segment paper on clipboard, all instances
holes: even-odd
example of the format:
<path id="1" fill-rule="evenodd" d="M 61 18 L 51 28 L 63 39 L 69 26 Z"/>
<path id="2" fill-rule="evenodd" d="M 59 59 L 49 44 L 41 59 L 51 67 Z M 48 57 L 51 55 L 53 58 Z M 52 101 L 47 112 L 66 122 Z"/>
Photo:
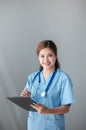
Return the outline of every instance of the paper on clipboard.
<path id="1" fill-rule="evenodd" d="M 7 97 L 7 99 L 11 101 L 20 107 L 21 107 L 26 110 L 31 111 L 37 111 L 33 108 L 31 108 L 33 107 L 29 105 L 33 103 L 36 101 L 34 101 L 29 97 L 23 97 L 19 96 L 21 97 Z"/>

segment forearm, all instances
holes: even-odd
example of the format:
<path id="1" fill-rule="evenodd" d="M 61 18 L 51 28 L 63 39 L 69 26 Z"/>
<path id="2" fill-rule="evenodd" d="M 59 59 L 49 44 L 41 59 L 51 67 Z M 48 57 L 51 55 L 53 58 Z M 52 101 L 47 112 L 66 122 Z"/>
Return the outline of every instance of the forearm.
<path id="1" fill-rule="evenodd" d="M 68 112 L 69 112 L 70 106 L 71 105 L 58 106 L 60 107 L 53 108 L 49 108 L 45 106 L 42 104 L 41 104 L 34 103 L 30 105 L 40 113 L 43 114 L 64 114 Z"/>
<path id="2" fill-rule="evenodd" d="M 48 108 L 47 110 L 47 114 L 64 114 L 69 112 L 70 106 L 71 105 L 64 105 L 66 106 L 62 106 L 54 108 Z"/>

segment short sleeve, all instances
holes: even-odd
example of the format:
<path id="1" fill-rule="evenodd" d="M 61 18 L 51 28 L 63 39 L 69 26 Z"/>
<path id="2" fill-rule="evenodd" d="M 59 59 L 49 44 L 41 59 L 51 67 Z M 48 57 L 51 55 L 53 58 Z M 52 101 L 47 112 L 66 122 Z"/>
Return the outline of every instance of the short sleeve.
<path id="1" fill-rule="evenodd" d="M 38 72 L 40 72 L 38 71 L 36 72 L 34 72 L 29 75 L 27 79 L 27 81 L 25 87 L 26 88 L 30 91 L 31 91 L 32 83 L 36 77 Z"/>
<path id="2" fill-rule="evenodd" d="M 76 103 L 75 102 L 74 94 L 73 90 L 73 86 L 72 81 L 68 75 L 64 75 L 63 77 L 62 84 L 61 88 L 62 86 L 61 91 L 61 105 L 64 105 Z"/>
<path id="3" fill-rule="evenodd" d="M 30 87 L 31 85 L 30 86 L 31 82 L 31 76 L 29 75 L 27 79 L 27 81 L 25 87 L 26 88 L 30 91 Z"/>

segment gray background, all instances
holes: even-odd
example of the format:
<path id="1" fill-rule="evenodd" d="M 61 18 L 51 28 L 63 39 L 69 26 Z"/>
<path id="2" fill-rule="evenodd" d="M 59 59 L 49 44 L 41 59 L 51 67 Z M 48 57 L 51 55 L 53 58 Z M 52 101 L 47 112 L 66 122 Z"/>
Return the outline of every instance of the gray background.
<path id="1" fill-rule="evenodd" d="M 13 104 L 5 98 L 8 96 L 18 96 L 24 87 L 25 86 L 28 74 L 38 69 L 39 65 L 37 55 L 36 57 L 35 50 L 37 45 L 40 40 L 46 39 L 50 39 L 54 40 L 58 47 L 58 53 L 59 60 L 61 64 L 61 68 L 69 74 L 73 80 L 75 97 L 76 97 L 76 104 L 72 106 L 70 112 L 66 116 L 66 130 L 86 130 L 86 100 L 85 102 L 86 94 L 85 96 L 86 90 L 86 71 L 85 73 L 86 61 L 85 59 L 86 55 L 86 0 L 0 0 L 0 130 L 26 130 L 27 126 L 27 116 L 28 112 L 21 108 Z"/>

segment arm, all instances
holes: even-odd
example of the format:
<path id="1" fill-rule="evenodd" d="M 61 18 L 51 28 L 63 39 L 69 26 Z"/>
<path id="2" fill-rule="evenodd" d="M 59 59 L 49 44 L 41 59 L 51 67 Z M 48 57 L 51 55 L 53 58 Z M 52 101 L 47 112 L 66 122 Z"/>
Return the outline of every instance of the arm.
<path id="1" fill-rule="evenodd" d="M 63 114 L 68 113 L 70 109 L 70 105 L 69 104 L 67 105 L 62 106 L 55 108 L 53 108 L 49 109 L 49 113 L 52 114 Z"/>
<path id="2" fill-rule="evenodd" d="M 63 114 L 68 113 L 70 108 L 70 104 L 58 107 L 54 108 L 48 108 L 45 106 L 41 104 L 38 104 L 35 103 L 31 104 L 32 107 L 36 109 L 39 113 L 44 114 Z"/>

